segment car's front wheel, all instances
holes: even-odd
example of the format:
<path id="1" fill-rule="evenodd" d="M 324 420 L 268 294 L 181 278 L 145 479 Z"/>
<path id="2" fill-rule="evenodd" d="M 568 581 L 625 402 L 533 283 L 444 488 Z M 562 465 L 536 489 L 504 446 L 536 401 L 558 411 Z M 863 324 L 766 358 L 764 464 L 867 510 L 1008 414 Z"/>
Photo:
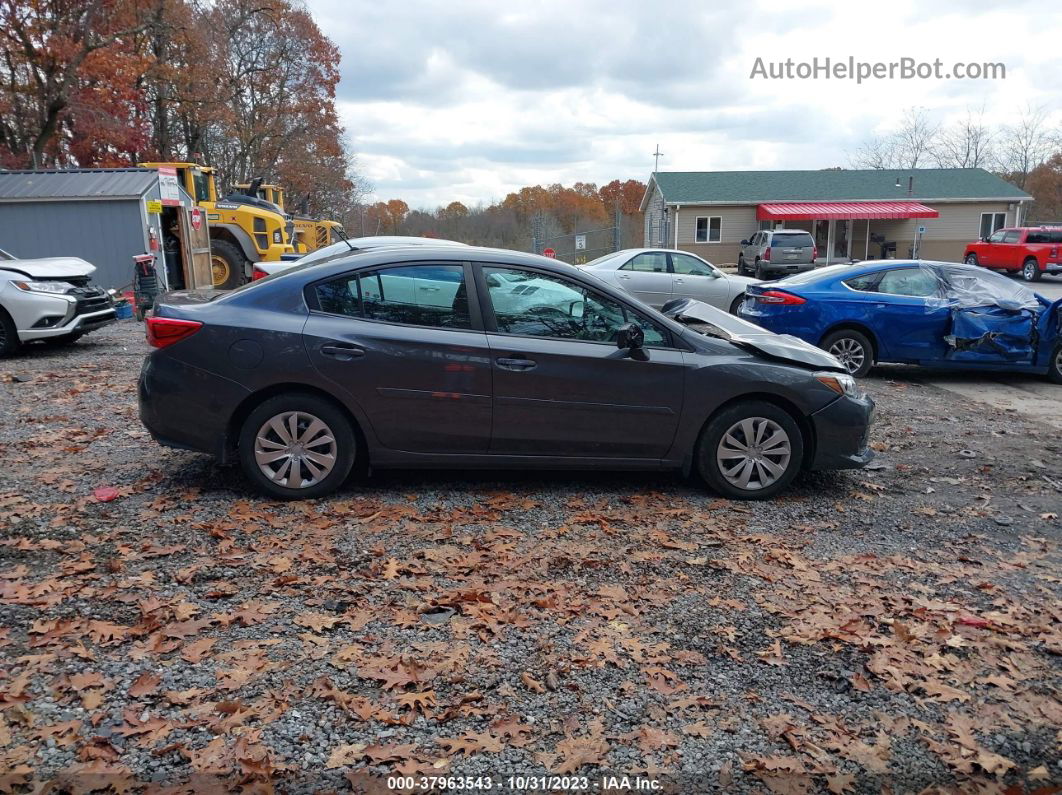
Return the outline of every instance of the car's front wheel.
<path id="1" fill-rule="evenodd" d="M 1027 258 L 1023 264 L 1022 271 L 1022 275 L 1023 279 L 1029 282 L 1034 282 L 1039 280 L 1041 276 L 1041 273 L 1038 261 L 1034 258 Z"/>
<path id="2" fill-rule="evenodd" d="M 286 500 L 319 497 L 337 490 L 350 472 L 357 454 L 357 439 L 350 422 L 341 410 L 327 400 L 317 396 L 303 393 L 290 393 L 269 398 L 251 412 L 242 425 L 239 440 L 239 457 L 244 471 L 258 489 L 270 496 Z"/>
<path id="3" fill-rule="evenodd" d="M 965 260 L 965 264 L 972 266 L 978 266 L 978 259 L 975 253 L 971 253 L 966 256 Z"/>
<path id="4" fill-rule="evenodd" d="M 788 412 L 772 403 L 754 400 L 728 407 L 709 421 L 701 435 L 696 458 L 699 473 L 713 490 L 724 496 L 737 499 L 765 499 L 775 495 L 787 487 L 798 473 L 802 464 L 804 444 L 800 429 Z"/>
<path id="5" fill-rule="evenodd" d="M 745 295 L 746 294 L 742 293 L 735 298 L 732 302 L 729 309 L 729 313 L 732 315 L 737 315 L 738 311 L 745 299 Z"/>
<path id="6" fill-rule="evenodd" d="M 20 349 L 20 342 L 15 324 L 6 311 L 0 308 L 0 358 L 7 356 L 13 355 Z"/>
<path id="7" fill-rule="evenodd" d="M 830 334 L 822 340 L 819 346 L 838 359 L 850 374 L 856 377 L 861 377 L 867 375 L 873 365 L 873 347 L 869 339 L 862 333 L 853 329 L 843 329 Z"/>

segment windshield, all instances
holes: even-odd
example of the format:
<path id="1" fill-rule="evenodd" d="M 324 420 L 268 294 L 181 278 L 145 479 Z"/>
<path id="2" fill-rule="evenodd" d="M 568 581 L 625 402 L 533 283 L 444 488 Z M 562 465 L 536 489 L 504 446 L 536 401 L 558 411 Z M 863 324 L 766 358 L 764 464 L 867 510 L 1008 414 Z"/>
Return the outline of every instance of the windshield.
<path id="1" fill-rule="evenodd" d="M 209 175 L 199 170 L 193 170 L 192 175 L 193 184 L 196 202 L 203 202 L 210 201 L 209 186 Z"/>
<path id="2" fill-rule="evenodd" d="M 809 247 L 815 244 L 810 234 L 805 232 L 775 232 L 773 236 L 772 245 L 779 247 L 783 246 L 798 247 Z"/>
<path id="3" fill-rule="evenodd" d="M 805 284 L 842 273 L 850 273 L 852 267 L 848 265 L 832 265 L 787 276 L 775 282 L 775 284 L 782 285 L 798 285 Z"/>

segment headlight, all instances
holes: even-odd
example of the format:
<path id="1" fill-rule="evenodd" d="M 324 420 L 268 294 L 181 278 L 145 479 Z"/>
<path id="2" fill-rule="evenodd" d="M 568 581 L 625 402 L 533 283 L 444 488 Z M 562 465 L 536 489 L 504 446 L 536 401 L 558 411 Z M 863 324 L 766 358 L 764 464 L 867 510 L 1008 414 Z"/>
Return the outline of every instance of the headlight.
<path id="1" fill-rule="evenodd" d="M 847 395 L 853 397 L 861 397 L 862 393 L 857 386 L 854 378 L 850 374 L 831 373 L 822 372 L 814 374 L 815 379 L 840 395 Z"/>
<path id="2" fill-rule="evenodd" d="M 282 232 L 278 229 L 273 232 L 273 242 L 277 244 L 283 243 Z"/>
<path id="3" fill-rule="evenodd" d="M 12 283 L 16 288 L 25 292 L 33 292 L 53 294 L 64 294 L 68 290 L 74 289 L 74 285 L 69 283 L 54 281 L 43 282 L 31 281 L 16 281 Z"/>

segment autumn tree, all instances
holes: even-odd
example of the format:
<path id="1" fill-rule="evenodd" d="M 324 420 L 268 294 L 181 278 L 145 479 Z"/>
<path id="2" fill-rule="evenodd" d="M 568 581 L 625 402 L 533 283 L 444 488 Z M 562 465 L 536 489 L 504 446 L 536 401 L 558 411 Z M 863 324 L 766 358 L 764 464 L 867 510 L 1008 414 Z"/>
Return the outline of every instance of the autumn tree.
<path id="1" fill-rule="evenodd" d="M 131 46 L 133 38 L 149 24 L 137 4 L 128 0 L 0 0 L 0 161 L 0 165 L 21 167 L 76 164 L 84 160 L 105 164 L 126 164 L 141 146 L 143 133 L 128 123 L 145 99 L 134 91 L 135 78 L 146 66 L 146 58 Z"/>
<path id="2" fill-rule="evenodd" d="M 1035 199 L 1029 214 L 1030 223 L 1055 222 L 1062 222 L 1062 152 L 1057 152 L 1044 163 L 1036 167 L 1030 172 L 1025 186 Z"/>

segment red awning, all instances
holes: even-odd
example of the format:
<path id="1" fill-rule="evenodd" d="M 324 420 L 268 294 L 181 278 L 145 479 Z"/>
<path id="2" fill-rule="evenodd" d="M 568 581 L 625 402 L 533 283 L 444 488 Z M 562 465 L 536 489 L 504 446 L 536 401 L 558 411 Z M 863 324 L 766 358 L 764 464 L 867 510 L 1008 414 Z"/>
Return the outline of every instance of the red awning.
<path id="1" fill-rule="evenodd" d="M 934 209 L 914 201 L 893 201 L 891 202 L 830 202 L 800 203 L 792 202 L 760 204 L 757 208 L 757 220 L 808 220 L 937 218 L 940 214 Z"/>

